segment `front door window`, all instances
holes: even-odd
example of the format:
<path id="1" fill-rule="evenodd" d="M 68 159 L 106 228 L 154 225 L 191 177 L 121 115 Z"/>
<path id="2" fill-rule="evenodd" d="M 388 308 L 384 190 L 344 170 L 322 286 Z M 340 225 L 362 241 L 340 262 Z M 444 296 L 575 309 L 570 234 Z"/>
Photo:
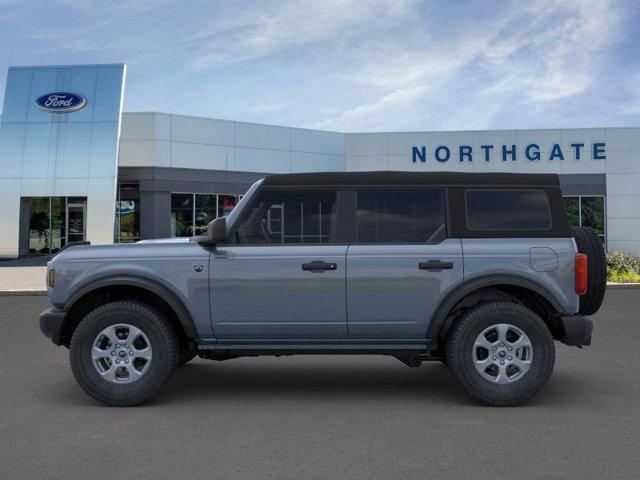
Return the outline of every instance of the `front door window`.
<path id="1" fill-rule="evenodd" d="M 259 193 L 250 206 L 246 215 L 237 228 L 236 239 L 238 243 L 255 245 L 274 244 L 326 244 L 331 242 L 331 229 L 335 213 L 336 191 L 289 192 L 277 191 L 264 191 Z"/>

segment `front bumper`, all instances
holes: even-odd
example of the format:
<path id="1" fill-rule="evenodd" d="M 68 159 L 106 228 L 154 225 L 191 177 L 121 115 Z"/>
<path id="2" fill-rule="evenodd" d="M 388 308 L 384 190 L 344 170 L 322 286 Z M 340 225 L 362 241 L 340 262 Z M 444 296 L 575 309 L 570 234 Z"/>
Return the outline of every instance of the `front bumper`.
<path id="1" fill-rule="evenodd" d="M 67 313 L 66 311 L 52 307 L 42 312 L 39 316 L 40 331 L 49 338 L 55 345 L 60 346 L 62 343 L 62 328 L 65 317 Z"/>
<path id="2" fill-rule="evenodd" d="M 560 341 L 566 345 L 575 346 L 586 346 L 591 345 L 591 340 L 593 325 L 591 319 L 581 315 L 569 315 L 560 317 L 563 332 Z"/>

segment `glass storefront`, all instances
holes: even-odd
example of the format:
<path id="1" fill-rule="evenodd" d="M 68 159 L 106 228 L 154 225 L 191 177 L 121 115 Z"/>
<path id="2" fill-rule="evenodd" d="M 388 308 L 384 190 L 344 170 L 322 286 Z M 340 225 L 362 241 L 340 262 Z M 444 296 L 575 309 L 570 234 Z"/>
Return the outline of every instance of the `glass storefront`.
<path id="1" fill-rule="evenodd" d="M 577 226 L 588 226 L 594 229 L 606 245 L 605 214 L 605 200 L 604 196 L 568 196 L 563 198 L 570 225 Z"/>
<path id="2" fill-rule="evenodd" d="M 55 253 L 70 242 L 82 241 L 86 240 L 86 197 L 33 197 L 28 200 L 29 208 L 29 255 L 45 255 Z"/>
<path id="3" fill-rule="evenodd" d="M 209 222 L 219 216 L 216 214 L 217 208 L 217 195 L 213 194 L 195 194 L 195 203 L 194 234 L 199 235 L 205 233 Z"/>
<path id="4" fill-rule="evenodd" d="M 128 184 L 118 184 L 117 198 L 115 208 L 115 226 L 114 230 L 115 242 L 127 243 L 140 240 L 140 197 L 138 185 Z"/>
<path id="5" fill-rule="evenodd" d="M 241 197 L 240 195 L 204 194 L 195 193 L 171 193 L 171 235 L 174 237 L 181 237 L 197 235 L 204 233 L 209 222 L 218 217 L 228 215 L 235 206 Z"/>

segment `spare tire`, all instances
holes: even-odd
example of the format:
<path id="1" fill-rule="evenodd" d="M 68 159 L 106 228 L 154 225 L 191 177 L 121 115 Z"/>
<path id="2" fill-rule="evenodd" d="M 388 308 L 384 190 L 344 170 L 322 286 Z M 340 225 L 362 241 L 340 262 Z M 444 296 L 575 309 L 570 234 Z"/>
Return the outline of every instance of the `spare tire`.
<path id="1" fill-rule="evenodd" d="M 601 240 L 591 227 L 571 227 L 573 236 L 579 253 L 587 254 L 588 260 L 588 280 L 587 291 L 584 295 L 580 296 L 580 302 L 579 313 L 583 315 L 592 315 L 596 313 L 602 304 L 606 288 L 606 279 L 607 275 L 606 266 L 606 258 L 604 248 Z"/>

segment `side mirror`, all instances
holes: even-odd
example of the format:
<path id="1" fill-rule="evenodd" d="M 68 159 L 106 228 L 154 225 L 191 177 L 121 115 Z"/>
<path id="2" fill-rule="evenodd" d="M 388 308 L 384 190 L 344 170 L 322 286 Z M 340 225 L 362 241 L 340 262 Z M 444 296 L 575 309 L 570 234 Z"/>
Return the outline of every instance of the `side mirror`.
<path id="1" fill-rule="evenodd" d="M 209 222 L 207 229 L 207 235 L 209 243 L 217 244 L 225 242 L 227 238 L 226 217 L 219 217 Z"/>

